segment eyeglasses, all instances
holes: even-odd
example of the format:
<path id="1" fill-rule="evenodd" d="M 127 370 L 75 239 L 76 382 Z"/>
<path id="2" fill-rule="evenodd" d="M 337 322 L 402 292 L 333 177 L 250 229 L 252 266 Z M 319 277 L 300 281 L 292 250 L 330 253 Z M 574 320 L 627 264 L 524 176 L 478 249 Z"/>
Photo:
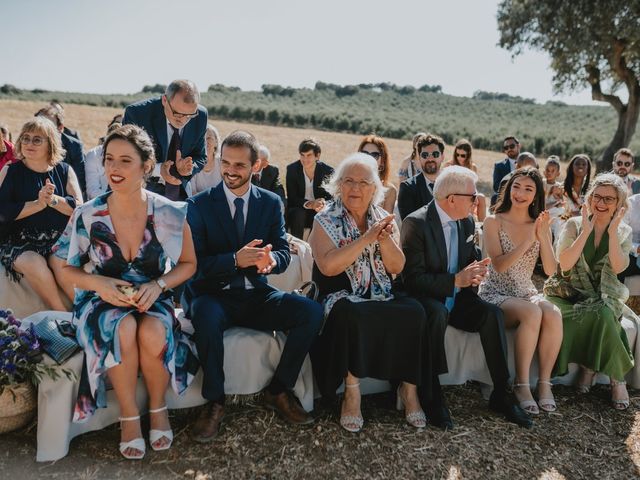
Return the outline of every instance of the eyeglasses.
<path id="1" fill-rule="evenodd" d="M 633 162 L 616 161 L 616 165 L 619 166 L 629 167 L 634 164 L 633 163 Z"/>
<path id="2" fill-rule="evenodd" d="M 467 154 L 465 153 L 457 153 L 454 155 L 458 158 L 466 159 L 467 158 Z"/>
<path id="3" fill-rule="evenodd" d="M 438 151 L 430 152 L 425 151 L 420 153 L 420 157 L 423 159 L 427 159 L 430 157 L 434 158 L 435 159 L 439 158 L 441 155 L 442 154 Z"/>
<path id="4" fill-rule="evenodd" d="M 26 145 L 31 144 L 35 146 L 39 146 L 43 144 L 44 143 L 46 139 L 42 137 L 38 136 L 31 137 L 27 135 L 23 135 L 20 140 L 23 145 Z"/>
<path id="5" fill-rule="evenodd" d="M 609 206 L 615 204 L 613 203 L 617 202 L 617 197 L 609 196 L 601 196 L 597 194 L 593 194 L 592 199 L 595 205 L 596 205 L 602 201 L 605 205 Z"/>
<path id="6" fill-rule="evenodd" d="M 455 193 L 448 195 L 451 196 L 459 196 L 470 197 L 472 203 L 475 203 L 477 199 L 478 193 L 476 192 L 472 194 Z"/>
<path id="7" fill-rule="evenodd" d="M 514 144 L 506 144 L 503 146 L 503 150 L 505 151 L 514 149 L 516 148 L 518 144 L 512 143 Z"/>
<path id="8" fill-rule="evenodd" d="M 381 157 L 381 153 L 379 152 L 371 152 L 363 150 L 361 150 L 361 153 L 364 153 L 369 155 L 375 159 L 376 160 L 380 159 Z"/>
<path id="9" fill-rule="evenodd" d="M 348 188 L 351 189 L 355 188 L 356 186 L 363 190 L 373 185 L 373 182 L 363 180 L 359 181 L 349 178 L 348 178 L 344 180 L 343 179 L 342 184 Z"/>
<path id="10" fill-rule="evenodd" d="M 175 117 L 179 119 L 196 117 L 198 114 L 197 108 L 196 106 L 196 111 L 193 113 L 183 113 L 175 111 L 172 106 L 168 98 L 167 99 L 167 104 L 168 104 L 173 115 Z"/>

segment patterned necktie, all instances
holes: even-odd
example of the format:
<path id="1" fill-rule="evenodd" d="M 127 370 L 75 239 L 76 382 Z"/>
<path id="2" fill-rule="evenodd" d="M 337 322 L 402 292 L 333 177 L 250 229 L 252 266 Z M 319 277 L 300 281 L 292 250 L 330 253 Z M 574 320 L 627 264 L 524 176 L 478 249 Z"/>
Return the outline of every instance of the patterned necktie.
<path id="1" fill-rule="evenodd" d="M 450 234 L 448 258 L 448 273 L 454 274 L 458 273 L 458 238 L 457 221 L 449 221 L 448 223 L 450 227 Z M 454 291 L 453 296 L 446 298 L 445 305 L 448 311 L 451 312 L 455 301 L 455 296 L 458 289 L 454 287 Z"/>
<path id="2" fill-rule="evenodd" d="M 177 157 L 177 152 L 180 148 L 180 140 L 179 130 L 171 125 L 170 126 L 173 132 L 169 145 L 167 153 L 167 161 L 175 162 Z M 165 187 L 165 196 L 171 200 L 180 200 L 180 191 L 181 185 L 172 185 L 166 182 Z M 171 172 L 178 173 L 174 166 L 170 171 Z"/>
<path id="3" fill-rule="evenodd" d="M 242 246 L 243 242 L 245 225 L 243 208 L 244 206 L 244 200 L 241 198 L 234 199 L 235 211 L 233 218 L 239 244 L 237 245 Z M 244 288 L 245 284 L 243 275 L 238 273 L 232 279 L 230 283 L 230 288 Z"/>

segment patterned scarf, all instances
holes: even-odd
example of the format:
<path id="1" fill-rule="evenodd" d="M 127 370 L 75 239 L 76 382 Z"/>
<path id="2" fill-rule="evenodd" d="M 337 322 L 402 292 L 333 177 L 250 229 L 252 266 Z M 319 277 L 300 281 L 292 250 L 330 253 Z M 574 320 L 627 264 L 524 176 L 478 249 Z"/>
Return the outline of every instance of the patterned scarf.
<path id="1" fill-rule="evenodd" d="M 328 294 L 324 301 L 324 309 L 326 318 L 337 301 L 343 298 L 347 298 L 354 302 L 361 302 L 370 300 L 385 301 L 393 299 L 391 291 L 391 281 L 383 263 L 379 243 L 375 242 L 364 249 L 354 263 L 345 269 L 352 291 L 342 290 Z M 361 235 L 354 219 L 344 206 L 340 199 L 328 203 L 325 209 L 316 215 L 315 219 L 328 235 L 336 248 L 341 248 L 357 240 Z M 374 223 L 389 215 L 381 208 L 372 204 L 367 211 L 366 220 L 366 229 L 370 228 Z M 394 239 L 398 241 L 397 232 L 394 232 Z"/>

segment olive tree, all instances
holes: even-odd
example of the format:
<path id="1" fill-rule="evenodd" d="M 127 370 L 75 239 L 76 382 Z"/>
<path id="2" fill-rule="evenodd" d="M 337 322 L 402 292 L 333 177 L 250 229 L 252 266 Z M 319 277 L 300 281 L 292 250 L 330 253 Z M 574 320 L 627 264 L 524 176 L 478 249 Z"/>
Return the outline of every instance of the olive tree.
<path id="1" fill-rule="evenodd" d="M 497 19 L 500 36 L 499 45 L 516 55 L 520 54 L 526 47 L 547 52 L 551 58 L 554 92 L 573 91 L 590 86 L 593 100 L 609 103 L 617 111 L 618 123 L 611 142 L 597 160 L 599 170 L 610 169 L 614 152 L 619 148 L 628 146 L 636 129 L 640 110 L 640 0 L 574 0 L 570 1 L 554 0 L 503 0 L 498 7 Z"/>

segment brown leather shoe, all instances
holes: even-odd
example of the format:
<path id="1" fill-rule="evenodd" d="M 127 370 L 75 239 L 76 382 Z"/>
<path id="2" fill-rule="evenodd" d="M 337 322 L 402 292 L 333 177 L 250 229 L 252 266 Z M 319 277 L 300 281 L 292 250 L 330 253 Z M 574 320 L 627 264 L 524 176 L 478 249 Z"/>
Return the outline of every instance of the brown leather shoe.
<path id="1" fill-rule="evenodd" d="M 313 423 L 314 419 L 303 409 L 291 391 L 285 391 L 275 396 L 266 390 L 264 392 L 264 400 L 266 407 L 275 411 L 284 419 L 290 423 L 294 424 L 303 425 Z"/>
<path id="2" fill-rule="evenodd" d="M 191 434 L 192 439 L 200 443 L 207 443 L 214 439 L 219 433 L 222 420 L 224 416 L 224 406 L 214 402 L 210 402 L 204 406 L 200 413 L 198 418 L 192 428 Z"/>

